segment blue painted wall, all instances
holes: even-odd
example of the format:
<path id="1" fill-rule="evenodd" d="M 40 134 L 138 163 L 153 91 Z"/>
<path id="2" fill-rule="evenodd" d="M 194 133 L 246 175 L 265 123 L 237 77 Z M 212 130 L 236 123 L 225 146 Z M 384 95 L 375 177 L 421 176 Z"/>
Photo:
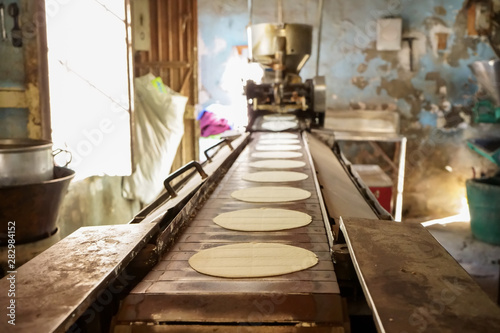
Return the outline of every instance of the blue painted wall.
<path id="1" fill-rule="evenodd" d="M 0 108 L 0 139 L 15 138 L 24 138 L 28 137 L 28 129 L 27 129 L 29 114 L 29 110 L 25 108 Z"/>

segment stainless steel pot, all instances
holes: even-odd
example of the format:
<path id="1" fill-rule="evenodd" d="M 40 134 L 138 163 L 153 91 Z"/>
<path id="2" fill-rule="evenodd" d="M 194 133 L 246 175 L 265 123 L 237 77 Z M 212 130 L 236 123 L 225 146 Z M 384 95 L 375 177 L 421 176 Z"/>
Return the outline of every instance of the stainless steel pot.
<path id="1" fill-rule="evenodd" d="M 0 187 L 29 184 L 37 183 L 53 179 L 53 170 L 54 166 L 52 150 L 52 142 L 44 140 L 22 139 L 2 139 L 0 142 Z"/>

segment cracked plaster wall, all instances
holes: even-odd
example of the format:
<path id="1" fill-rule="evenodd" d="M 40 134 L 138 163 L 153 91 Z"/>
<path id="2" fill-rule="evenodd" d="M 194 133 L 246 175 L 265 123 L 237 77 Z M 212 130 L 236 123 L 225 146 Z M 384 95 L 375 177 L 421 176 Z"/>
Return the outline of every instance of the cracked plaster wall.
<path id="1" fill-rule="evenodd" d="M 408 137 L 404 217 L 434 217 L 454 214 L 460 210 L 465 192 L 465 180 L 472 177 L 472 166 L 479 172 L 492 173 L 496 166 L 469 151 L 464 142 L 466 138 L 500 134 L 500 127 L 493 125 L 471 125 L 471 108 L 478 85 L 467 65 L 475 61 L 495 59 L 495 53 L 485 37 L 468 37 L 467 32 L 467 13 L 463 1 L 447 0 L 376 0 L 370 1 L 353 0 L 349 1 L 325 1 L 319 74 L 326 76 L 329 108 L 338 110 L 361 109 L 397 110 L 401 117 L 401 133 Z M 198 4 L 202 101 L 228 103 L 227 93 L 220 88 L 220 78 L 233 46 L 247 44 L 245 30 L 248 21 L 247 1 L 198 0 Z M 376 19 L 388 16 L 402 17 L 403 23 L 403 37 L 414 37 L 412 48 L 414 68 L 410 70 L 410 49 L 407 41 L 403 42 L 401 51 L 377 51 L 375 46 L 376 36 Z M 299 1 L 284 1 L 284 21 L 315 24 L 317 0 Z M 254 23 L 276 21 L 275 4 L 258 0 L 254 2 Z M 314 44 L 311 58 L 300 74 L 304 78 L 313 78 L 315 70 L 316 48 Z M 446 48 L 438 50 L 438 33 L 447 34 Z M 500 11 L 500 1 L 493 0 L 494 8 Z M 353 157 L 362 163 L 362 157 Z"/>

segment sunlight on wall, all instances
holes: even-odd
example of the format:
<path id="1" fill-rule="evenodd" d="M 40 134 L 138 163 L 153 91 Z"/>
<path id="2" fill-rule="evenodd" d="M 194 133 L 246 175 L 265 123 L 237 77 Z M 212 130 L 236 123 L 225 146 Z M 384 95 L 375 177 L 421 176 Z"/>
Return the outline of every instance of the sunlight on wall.
<path id="1" fill-rule="evenodd" d="M 228 93 L 230 104 L 229 106 L 233 109 L 234 115 L 228 116 L 236 129 L 247 125 L 247 106 L 246 97 L 244 94 L 244 88 L 248 80 L 252 80 L 259 84 L 263 75 L 263 70 L 258 63 L 248 63 L 248 51 L 247 46 L 233 46 L 231 54 L 228 60 L 224 65 L 225 68 L 221 78 L 221 88 Z"/>
<path id="2" fill-rule="evenodd" d="M 469 211 L 468 202 L 466 198 L 465 197 L 461 199 L 461 207 L 459 213 L 456 215 L 450 216 L 445 218 L 437 219 L 432 220 L 421 223 L 424 227 L 427 227 L 435 224 L 439 224 L 444 225 L 449 223 L 458 222 L 470 222 L 470 215 Z"/>

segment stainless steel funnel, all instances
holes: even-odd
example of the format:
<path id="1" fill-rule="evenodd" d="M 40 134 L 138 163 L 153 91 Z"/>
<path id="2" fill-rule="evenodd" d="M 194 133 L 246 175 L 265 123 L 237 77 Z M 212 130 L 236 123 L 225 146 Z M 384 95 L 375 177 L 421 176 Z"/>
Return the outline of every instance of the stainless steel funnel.
<path id="1" fill-rule="evenodd" d="M 251 52 L 250 56 L 251 60 L 259 63 L 264 67 L 271 67 L 277 50 L 276 39 L 277 35 L 286 37 L 286 48 L 285 73 L 298 74 L 310 56 L 312 47 L 312 26 L 304 24 L 284 24 L 262 23 L 249 26 L 247 30 L 248 34 L 249 48 Z"/>
<path id="2" fill-rule="evenodd" d="M 488 61 L 477 61 L 469 65 L 469 66 L 476 77 L 480 86 L 485 90 L 488 95 L 492 98 L 496 105 L 500 105 L 500 60 L 492 60 Z"/>

